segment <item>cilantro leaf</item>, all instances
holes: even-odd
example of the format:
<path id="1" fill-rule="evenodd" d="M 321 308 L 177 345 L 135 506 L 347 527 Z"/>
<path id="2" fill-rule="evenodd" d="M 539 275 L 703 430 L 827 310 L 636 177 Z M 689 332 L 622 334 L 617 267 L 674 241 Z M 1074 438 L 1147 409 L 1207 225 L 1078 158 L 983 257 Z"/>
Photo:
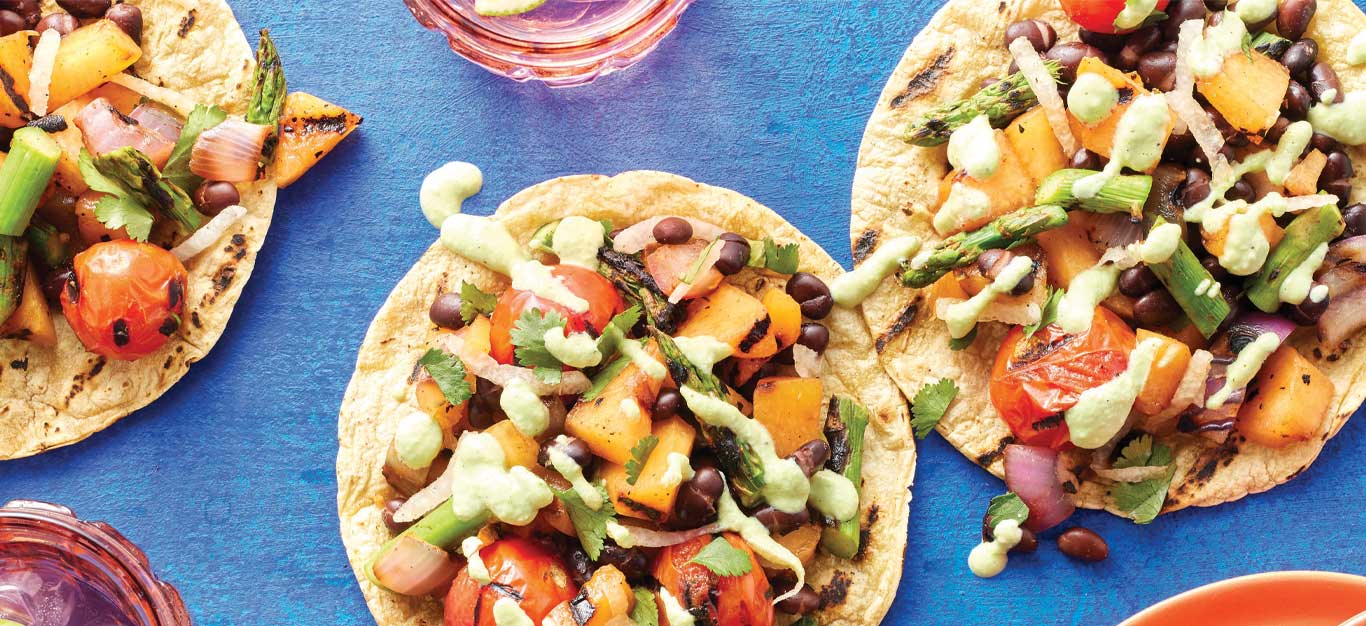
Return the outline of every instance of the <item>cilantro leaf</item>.
<path id="1" fill-rule="evenodd" d="M 572 487 L 564 490 L 551 486 L 552 491 L 565 507 L 583 548 L 589 557 L 596 561 L 600 556 L 607 534 L 606 523 L 615 520 L 615 509 L 603 483 L 598 483 L 594 485 L 602 495 L 602 505 L 596 511 L 587 505 Z"/>
<path id="2" fill-rule="evenodd" d="M 626 479 L 627 485 L 635 485 L 645 464 L 659 442 L 655 435 L 651 434 L 641 438 L 631 450 L 632 458 L 625 463 Z"/>
<path id="3" fill-rule="evenodd" d="M 633 305 L 622 312 L 616 315 L 610 320 L 609 325 L 614 327 L 624 334 L 628 333 L 639 321 L 641 316 L 641 308 L 637 305 Z"/>
<path id="4" fill-rule="evenodd" d="M 1170 484 L 1175 472 L 1171 448 L 1155 441 L 1149 435 L 1142 435 L 1125 446 L 1114 467 L 1167 466 L 1169 470 L 1162 476 L 1134 483 L 1117 483 L 1111 489 L 1111 494 L 1117 507 L 1126 513 L 1138 524 L 1149 524 L 1160 512 L 1165 501 Z"/>
<path id="5" fill-rule="evenodd" d="M 1030 512 L 1028 507 L 1016 493 L 1010 492 L 992 498 L 987 509 L 988 525 L 993 528 L 1000 522 L 1006 520 L 1014 520 L 1022 524 L 1027 519 Z"/>
<path id="6" fill-rule="evenodd" d="M 1056 321 L 1058 307 L 1064 293 L 1064 290 L 1054 288 L 1049 286 L 1046 300 L 1042 308 L 1039 322 L 1025 326 L 1023 330 L 1023 336 L 1026 338 L 1030 337 L 1041 328 L 1050 324 Z"/>
<path id="7" fill-rule="evenodd" d="M 1120 468 L 1140 467 L 1149 465 L 1148 459 L 1152 456 L 1154 439 L 1149 435 L 1143 434 L 1131 440 L 1121 450 L 1119 458 L 1114 461 L 1113 468 Z"/>
<path id="8" fill-rule="evenodd" d="M 958 394 L 958 387 L 952 379 L 941 379 L 933 383 L 926 385 L 917 392 L 912 402 L 912 425 L 916 439 L 923 439 L 930 433 L 942 418 L 950 404 Z"/>
<path id="9" fill-rule="evenodd" d="M 719 576 L 740 576 L 751 571 L 753 564 L 750 556 L 746 551 L 739 549 L 732 545 L 723 537 L 718 537 L 699 551 L 689 563 L 696 563 L 704 566 Z"/>
<path id="10" fill-rule="evenodd" d="M 581 396 L 581 402 L 586 402 L 591 401 L 600 396 L 610 382 L 632 362 L 629 358 L 618 358 L 602 368 L 592 377 L 590 389 Z"/>
<path id="11" fill-rule="evenodd" d="M 90 189 L 102 193 L 120 196 L 127 196 L 129 191 L 119 183 L 102 174 L 95 166 L 92 155 L 83 148 L 78 158 L 78 167 L 82 178 Z"/>
<path id="12" fill-rule="evenodd" d="M 536 376 L 548 384 L 557 384 L 561 376 L 563 364 L 548 351 L 543 337 L 550 329 L 565 329 L 566 319 L 556 311 L 541 311 L 534 309 L 525 309 L 515 324 L 510 333 L 512 343 L 515 347 L 516 360 L 523 366 L 534 368 Z"/>
<path id="13" fill-rule="evenodd" d="M 797 272 L 799 264 L 799 250 L 797 242 L 781 245 L 775 243 L 772 238 L 764 237 L 764 265 L 766 269 L 777 273 L 790 275 Z"/>
<path id="14" fill-rule="evenodd" d="M 109 229 L 114 230 L 121 228 L 125 229 L 129 237 L 137 241 L 144 241 L 148 239 L 153 222 L 153 216 L 145 209 L 132 199 L 113 195 L 104 195 L 96 202 L 95 215 L 98 220 Z"/>
<path id="15" fill-rule="evenodd" d="M 977 329 L 975 326 L 968 334 L 961 338 L 950 338 L 949 345 L 951 350 L 956 351 L 961 351 L 971 346 L 977 336 Z"/>
<path id="16" fill-rule="evenodd" d="M 659 626 L 657 605 L 654 592 L 642 587 L 634 587 L 633 592 L 636 602 L 631 614 L 631 621 L 636 626 Z"/>
<path id="17" fill-rule="evenodd" d="M 418 361 L 428 372 L 441 390 L 447 402 L 453 405 L 457 405 L 469 399 L 473 395 L 469 383 L 465 380 L 466 371 L 463 363 L 460 359 L 441 350 L 433 348 L 428 350 Z"/>
<path id="18" fill-rule="evenodd" d="M 472 323 L 475 318 L 481 315 L 491 315 L 497 303 L 497 296 L 482 291 L 473 283 L 462 281 L 459 292 L 461 299 L 461 318 L 467 324 Z"/>
<path id="19" fill-rule="evenodd" d="M 227 115 L 225 111 L 216 106 L 196 105 L 186 120 L 175 146 L 163 170 L 163 177 L 182 189 L 196 189 L 203 182 L 202 178 L 190 171 L 189 162 L 193 146 L 201 134 L 225 121 Z"/>
<path id="20" fill-rule="evenodd" d="M 598 339 L 597 348 L 605 360 L 617 352 L 618 344 L 640 320 L 641 314 L 641 309 L 639 305 L 634 305 L 614 316 L 603 330 Z"/>

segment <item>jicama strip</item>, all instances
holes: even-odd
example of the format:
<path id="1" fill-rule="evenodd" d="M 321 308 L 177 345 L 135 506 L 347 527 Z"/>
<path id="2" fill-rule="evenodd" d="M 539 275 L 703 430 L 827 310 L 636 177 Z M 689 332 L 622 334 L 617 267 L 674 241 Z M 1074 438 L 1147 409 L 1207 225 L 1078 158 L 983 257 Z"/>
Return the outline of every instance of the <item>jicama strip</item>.
<path id="1" fill-rule="evenodd" d="M 1075 154 L 1079 147 L 1079 143 L 1071 132 L 1067 113 L 1056 83 L 1044 62 L 1027 38 L 1020 37 L 1010 43 L 1009 48 L 1022 74 L 1026 79 L 1044 112 L 1048 122 L 1063 149 L 1065 154 Z"/>

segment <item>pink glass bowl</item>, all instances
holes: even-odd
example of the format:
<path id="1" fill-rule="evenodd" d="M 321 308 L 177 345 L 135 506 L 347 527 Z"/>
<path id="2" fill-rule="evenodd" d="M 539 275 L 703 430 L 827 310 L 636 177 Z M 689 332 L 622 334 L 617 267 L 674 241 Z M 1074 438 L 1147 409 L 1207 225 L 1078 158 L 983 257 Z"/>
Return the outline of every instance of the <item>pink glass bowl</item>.
<path id="1" fill-rule="evenodd" d="M 548 0 L 541 7 L 520 15 L 495 17 L 481 16 L 473 10 L 473 0 L 403 0 L 422 26 L 446 35 L 453 51 L 494 73 L 519 81 L 537 80 L 555 88 L 586 84 L 599 77 L 630 66 L 646 56 L 675 26 L 679 17 L 694 0 Z"/>
<path id="2" fill-rule="evenodd" d="M 34 571 L 58 571 L 76 578 L 89 593 L 98 593 L 108 610 L 118 613 L 114 618 L 138 626 L 189 626 L 192 622 L 179 593 L 154 575 L 143 552 L 105 522 L 83 522 L 67 507 L 26 500 L 13 500 L 0 509 L 0 558 L 31 560 Z"/>

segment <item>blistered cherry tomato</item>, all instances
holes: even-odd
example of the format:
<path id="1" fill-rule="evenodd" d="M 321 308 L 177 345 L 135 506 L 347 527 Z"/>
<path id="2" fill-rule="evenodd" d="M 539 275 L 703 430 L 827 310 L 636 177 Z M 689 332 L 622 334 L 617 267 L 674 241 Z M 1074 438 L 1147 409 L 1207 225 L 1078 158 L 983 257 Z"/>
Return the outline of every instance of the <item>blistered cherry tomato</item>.
<path id="1" fill-rule="evenodd" d="M 1129 32 L 1137 29 L 1117 29 L 1114 23 L 1116 18 L 1125 7 L 1125 0 L 1060 0 L 1060 4 L 1071 20 L 1080 26 L 1093 32 L 1110 34 L 1120 32 Z M 1167 7 L 1169 0 L 1158 0 L 1153 12 L 1162 11 Z"/>
<path id="2" fill-rule="evenodd" d="M 590 330 L 594 333 L 600 333 L 615 315 L 623 310 L 624 306 L 620 296 L 610 281 L 596 272 L 576 265 L 562 264 L 551 266 L 551 272 L 572 293 L 588 302 L 589 307 L 586 312 L 577 313 L 558 303 L 540 297 L 531 292 L 510 289 L 502 292 L 491 318 L 491 354 L 499 363 L 512 364 L 514 355 L 514 347 L 511 341 L 511 332 L 517 321 L 525 310 L 554 311 L 565 317 L 568 323 L 566 328 L 572 332 Z"/>
<path id="3" fill-rule="evenodd" d="M 487 586 L 472 579 L 467 568 L 461 568 L 445 599 L 443 626 L 496 626 L 492 607 L 501 597 L 517 600 L 520 607 L 535 624 L 539 624 L 556 605 L 573 599 L 578 591 L 562 561 L 537 543 L 518 538 L 507 538 L 495 542 L 481 549 L 480 556 L 493 582 Z"/>
<path id="4" fill-rule="evenodd" d="M 1090 330 L 1079 334 L 1068 334 L 1055 324 L 1045 326 L 1026 339 L 1020 326 L 1014 327 L 1003 340 L 993 367 L 989 389 L 990 400 L 1020 443 L 1061 449 L 1070 444 L 1070 434 L 1061 413 L 1075 405 L 1081 393 L 1113 379 L 1127 367 L 1128 355 L 1136 345 L 1135 333 L 1117 316 L 1104 307 L 1097 307 Z"/>
<path id="5" fill-rule="evenodd" d="M 655 560 L 654 576 L 667 591 L 688 611 L 700 608 L 708 617 L 697 622 L 721 626 L 773 626 L 774 612 L 769 582 L 746 542 L 735 534 L 727 533 L 722 536 L 733 546 L 749 553 L 752 565 L 748 573 L 738 576 L 719 576 L 703 565 L 691 562 L 698 552 L 713 540 L 709 535 L 662 549 Z"/>
<path id="6" fill-rule="evenodd" d="M 128 240 L 116 240 L 95 244 L 74 257 L 72 274 L 60 296 L 63 313 L 78 338 L 92 352 L 112 359 L 133 360 L 156 351 L 179 329 L 184 306 L 187 272 L 181 262 L 169 252 L 155 245 Z"/>

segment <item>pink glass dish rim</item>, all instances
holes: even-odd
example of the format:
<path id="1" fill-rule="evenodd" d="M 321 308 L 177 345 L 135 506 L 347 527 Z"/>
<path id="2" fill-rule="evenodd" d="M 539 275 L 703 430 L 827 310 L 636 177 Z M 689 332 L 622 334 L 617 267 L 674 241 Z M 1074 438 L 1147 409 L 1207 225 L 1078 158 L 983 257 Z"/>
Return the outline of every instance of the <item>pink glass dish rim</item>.
<path id="1" fill-rule="evenodd" d="M 180 594 L 174 587 L 154 576 L 145 553 L 106 522 L 88 522 L 78 519 L 72 510 L 64 506 L 29 500 L 13 500 L 0 507 L 0 528 L 12 527 L 12 532 L 28 534 L 69 534 L 71 538 L 57 538 L 56 541 L 75 541 L 85 554 L 84 558 L 98 558 L 106 571 L 112 570 L 114 581 L 127 596 L 124 600 L 148 611 L 155 621 L 146 626 L 190 626 L 192 622 Z M 132 616 L 144 623 L 146 615 Z"/>
<path id="2" fill-rule="evenodd" d="M 481 18 L 465 8 L 454 5 L 452 0 L 403 0 L 420 25 L 445 35 L 453 51 L 491 72 L 521 82 L 536 80 L 552 87 L 567 87 L 587 84 L 600 77 L 631 66 L 646 56 L 674 29 L 681 14 L 692 4 L 693 0 L 630 0 L 649 9 L 634 11 L 640 15 L 626 26 L 609 35 L 575 44 L 522 40 L 509 35 L 507 29 L 495 28 L 481 22 L 490 18 Z"/>

